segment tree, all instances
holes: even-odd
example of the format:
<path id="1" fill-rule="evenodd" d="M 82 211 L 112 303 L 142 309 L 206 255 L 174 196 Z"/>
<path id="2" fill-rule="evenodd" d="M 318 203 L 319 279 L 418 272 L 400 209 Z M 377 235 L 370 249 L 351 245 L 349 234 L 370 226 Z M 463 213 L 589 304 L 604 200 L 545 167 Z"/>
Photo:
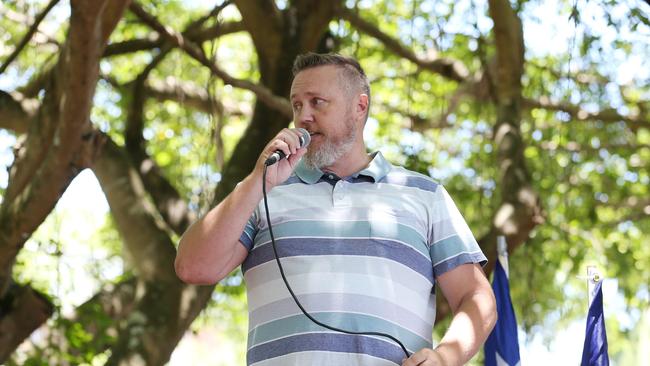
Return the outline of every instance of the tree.
<path id="1" fill-rule="evenodd" d="M 581 11 L 599 9 L 606 29 L 648 34 L 647 5 L 570 5 L 559 14 L 575 24 L 572 45 L 565 54 L 537 54 L 525 48 L 525 27 L 537 3 L 491 0 L 486 4 L 423 1 L 223 1 L 206 12 L 179 1 L 153 2 L 139 1 L 59 3 L 52 0 L 34 18 L 24 15 L 27 4 L 17 0 L 1 6 L 3 27 L 11 32 L 0 71 L 23 81 L 0 93 L 0 126 L 18 139 L 0 209 L 0 360 L 4 362 L 24 339 L 51 316 L 54 307 L 49 294 L 13 280 L 14 263 L 25 243 L 49 214 L 74 177 L 85 168 L 93 169 L 109 202 L 113 230 L 117 230 L 127 263 L 124 276 L 89 299 L 73 315 L 50 325 L 50 332 L 63 332 L 70 341 L 73 329 L 91 336 L 63 347 L 74 361 L 110 349 L 109 364 L 130 363 L 164 364 L 191 323 L 209 303 L 215 288 L 184 285 L 174 276 L 175 240 L 202 211 L 218 202 L 250 171 L 264 144 L 291 120 L 291 109 L 286 99 L 291 81 L 291 65 L 298 53 L 335 51 L 358 56 L 372 80 L 372 145 L 385 147 L 394 161 L 441 179 L 459 203 L 490 261 L 485 272 L 490 273 L 496 256 L 496 236 L 507 235 L 513 266 L 513 301 L 535 310 L 521 317 L 529 330 L 555 308 L 576 315 L 579 295 L 566 301 L 556 287 L 589 260 L 605 264 L 609 275 L 618 277 L 630 306 L 641 306 L 636 297 L 649 275 L 632 270 L 650 264 L 650 254 L 642 245 L 642 233 L 647 232 L 650 203 L 647 197 L 650 132 L 648 83 L 640 78 L 619 84 L 602 54 L 621 52 L 632 57 L 647 51 L 648 42 L 635 44 L 632 36 L 616 36 L 612 47 L 605 41 L 612 37 L 581 17 Z M 53 31 L 41 26 L 51 12 L 69 8 L 70 16 Z M 440 320 L 450 311 L 441 303 L 438 312 Z M 219 173 L 218 183 L 201 177 L 201 171 L 210 178 Z M 451 162 L 464 164 L 465 169 L 454 169 Z"/>

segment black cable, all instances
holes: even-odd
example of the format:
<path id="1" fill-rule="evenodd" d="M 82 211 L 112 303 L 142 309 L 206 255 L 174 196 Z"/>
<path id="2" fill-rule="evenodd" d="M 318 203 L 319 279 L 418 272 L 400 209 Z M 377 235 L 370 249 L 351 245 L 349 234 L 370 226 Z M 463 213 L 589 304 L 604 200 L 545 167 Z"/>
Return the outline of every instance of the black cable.
<path id="1" fill-rule="evenodd" d="M 304 315 L 317 325 L 334 331 L 354 335 L 365 335 L 378 336 L 388 338 L 397 343 L 401 347 L 407 358 L 409 358 L 410 354 L 402 343 L 398 339 L 391 335 L 379 332 L 358 332 L 341 329 L 325 324 L 317 320 L 306 311 L 294 293 L 287 280 L 277 252 L 272 226 L 269 213 L 266 188 L 266 178 L 268 165 L 265 164 L 264 169 L 262 186 L 265 210 L 266 210 L 266 217 L 272 244 L 273 252 L 282 278 L 288 290 L 297 306 L 298 306 Z"/>

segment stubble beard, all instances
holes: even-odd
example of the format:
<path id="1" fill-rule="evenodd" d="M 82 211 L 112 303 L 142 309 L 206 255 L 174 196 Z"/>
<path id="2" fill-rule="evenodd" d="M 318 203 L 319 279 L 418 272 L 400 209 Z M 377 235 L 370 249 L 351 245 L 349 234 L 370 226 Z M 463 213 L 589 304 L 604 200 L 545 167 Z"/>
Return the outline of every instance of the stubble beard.
<path id="1" fill-rule="evenodd" d="M 343 137 L 335 140 L 330 138 L 326 138 L 317 149 L 308 149 L 307 153 L 302 158 L 305 164 L 313 168 L 320 169 L 333 165 L 338 160 L 352 149 L 356 137 L 356 133 L 352 117 L 350 115 L 346 115 L 346 120 L 345 122 L 346 130 Z"/>

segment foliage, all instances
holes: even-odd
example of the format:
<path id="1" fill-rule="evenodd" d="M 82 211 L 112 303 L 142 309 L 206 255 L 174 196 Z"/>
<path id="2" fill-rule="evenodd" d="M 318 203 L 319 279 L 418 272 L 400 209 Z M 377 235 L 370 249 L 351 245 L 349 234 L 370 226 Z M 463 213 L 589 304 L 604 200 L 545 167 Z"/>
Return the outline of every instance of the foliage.
<path id="1" fill-rule="evenodd" d="M 540 14 L 546 2 L 528 1 L 519 4 L 527 47 L 522 98 L 545 103 L 525 107 L 520 126 L 525 147 L 526 164 L 545 212 L 545 222 L 534 229 L 525 244 L 510 255 L 512 297 L 521 327 L 529 334 L 544 334 L 549 340 L 574 320 L 584 318 L 585 286 L 581 278 L 587 265 L 596 264 L 605 278 L 618 280 L 616 298 L 622 298 L 628 319 L 609 311 L 607 321 L 612 358 L 622 359 L 634 341 L 627 336 L 643 337 L 634 325 L 649 304 L 650 248 L 643 242 L 650 232 L 650 128 L 650 78 L 648 61 L 650 28 L 648 7 L 640 2 L 561 2 L 555 10 L 556 22 L 547 23 Z M 364 34 L 343 19 L 335 19 L 329 27 L 341 53 L 358 57 L 372 82 L 372 106 L 366 132 L 369 150 L 381 149 L 390 160 L 440 180 L 454 198 L 477 237 L 486 235 L 501 198 L 493 129 L 497 116 L 485 81 L 462 89 L 459 84 L 393 53 L 382 41 Z M 72 364 L 95 364 L 107 359 L 106 345 L 116 342 L 110 331 L 111 321 L 100 309 L 89 307 L 79 318 L 91 318 L 102 330 L 98 339 L 67 313 L 104 287 L 132 275 L 122 262 L 122 244 L 113 220 L 87 212 L 83 234 L 69 228 L 68 212 L 54 212 L 22 249 L 14 270 L 14 278 L 52 296 L 58 315 L 48 323 L 51 333 L 63 336 L 70 348 L 56 351 L 33 342 L 13 359 L 35 366 L 57 360 Z M 195 108 L 184 97 L 148 98 L 144 108 L 146 151 L 194 212 L 206 212 L 225 165 L 250 122 L 255 94 L 226 84 L 180 49 L 172 49 L 152 71 L 148 81 L 176 80 L 195 85 L 224 106 L 224 112 L 209 114 Z M 495 47 L 486 3 L 469 1 L 372 1 L 347 1 L 361 17 L 400 42 L 422 59 L 447 58 L 460 61 L 471 75 L 479 75 L 494 62 Z M 123 147 L 126 119 L 132 106 L 135 79 L 162 50 L 158 48 L 103 58 L 91 120 L 119 145 Z M 240 271 L 218 285 L 209 306 L 193 324 L 193 333 L 213 325 L 243 346 L 235 352 L 243 355 L 246 333 L 245 295 Z M 1 85 L 24 86 L 48 68 L 65 39 L 67 24 L 64 4 L 48 17 L 44 42 L 31 42 L 9 69 Z M 238 32 L 202 43 L 204 52 L 231 76 L 260 83 L 259 57 L 247 32 Z M 179 32 L 210 9 L 191 1 L 141 1 L 142 6 L 166 25 Z M 152 30 L 128 11 L 111 36 L 111 43 L 151 37 Z M 25 25 L 9 17 L 0 17 L 4 46 L 0 46 L 0 59 L 4 58 L 25 32 Z M 47 2 L 9 1 L 1 8 L 14 14 L 31 14 Z M 566 33 L 553 34 L 560 49 L 545 49 L 533 32 L 558 26 Z M 204 26 L 241 20 L 241 15 L 230 5 Z M 88 279 L 83 295 L 79 295 L 79 278 Z M 9 166 L 8 151 L 3 149 L 2 164 Z M 576 113 L 561 105 L 579 106 Z M 0 194 L 4 194 L 6 176 L 0 186 Z M 74 262 L 75 255 L 88 257 Z"/>

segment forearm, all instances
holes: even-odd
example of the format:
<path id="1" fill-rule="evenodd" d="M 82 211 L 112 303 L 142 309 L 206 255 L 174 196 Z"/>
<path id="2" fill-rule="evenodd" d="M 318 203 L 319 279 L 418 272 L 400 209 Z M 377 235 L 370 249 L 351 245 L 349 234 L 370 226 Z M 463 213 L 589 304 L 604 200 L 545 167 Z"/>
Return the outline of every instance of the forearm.
<path id="1" fill-rule="evenodd" d="M 233 268 L 227 268 L 236 248 L 239 244 L 239 240 L 247 221 L 262 197 L 261 188 L 261 179 L 252 174 L 247 177 L 221 202 L 195 223 L 183 234 L 181 238 L 175 263 L 176 272 L 184 281 L 192 283 L 209 283 L 216 282 Z"/>
<path id="2" fill-rule="evenodd" d="M 468 362 L 477 352 L 489 335 L 496 321 L 496 314 L 494 298 L 492 292 L 483 290 L 478 290 L 466 295 L 462 300 L 457 310 L 447 331 L 441 340 L 436 350 L 442 357 L 445 361 L 445 365 L 449 366 L 456 365 L 462 365 Z"/>
<path id="3" fill-rule="evenodd" d="M 246 249 L 238 243 L 247 221 L 262 198 L 262 177 L 266 175 L 267 191 L 287 179 L 306 150 L 300 147 L 301 132 L 295 130 L 283 129 L 263 150 L 251 174 L 244 179 L 223 201 L 190 227 L 181 238 L 175 263 L 176 274 L 185 282 L 197 284 L 207 284 L 216 283 L 244 260 L 247 254 Z M 279 150 L 283 151 L 287 157 L 265 169 L 265 161 L 272 153 Z"/>

